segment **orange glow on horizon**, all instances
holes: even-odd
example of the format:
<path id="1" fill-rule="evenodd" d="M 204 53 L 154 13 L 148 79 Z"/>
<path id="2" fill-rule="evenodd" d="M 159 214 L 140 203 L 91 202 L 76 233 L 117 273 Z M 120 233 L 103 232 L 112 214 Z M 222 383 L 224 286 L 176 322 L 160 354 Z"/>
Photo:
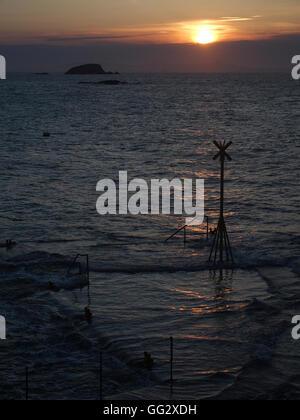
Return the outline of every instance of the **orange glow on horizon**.
<path id="1" fill-rule="evenodd" d="M 78 26 L 73 22 L 63 27 L 50 25 L 34 25 L 21 27 L 11 32 L 10 28 L 0 30 L 2 44 L 34 44 L 63 45 L 68 46 L 95 45 L 99 43 L 134 44 L 149 44 L 208 45 L 219 42 L 248 41 L 270 39 L 276 36 L 298 34 L 300 33 L 299 24 L 295 22 L 287 23 L 283 25 L 267 20 L 262 15 L 248 16 L 232 16 L 209 19 L 173 21 L 157 23 L 141 23 L 137 22 L 126 25 L 120 24 L 104 25 L 100 31 L 98 22 L 84 26 Z"/>
<path id="2" fill-rule="evenodd" d="M 154 0 L 143 1 L 139 0 L 119 0 L 117 10 L 113 3 L 105 0 L 92 0 L 85 2 L 78 0 L 73 1 L 70 9 L 70 0 L 45 0 L 41 2 L 30 0 L 26 2 L 19 0 L 10 1 L 6 0 L 1 2 L 0 26 L 1 45 L 21 45 L 82 46 L 108 43 L 121 44 L 158 44 L 195 45 L 241 41 L 263 40 L 288 35 L 300 35 L 300 8 L 296 0 L 290 0 L 270 2 L 262 2 L 258 0 L 252 0 L 250 4 L 233 0 L 219 0 L 217 5 L 212 2 L 200 2 L 196 0 L 191 0 L 184 2 L 177 0 L 158 2 Z M 67 14 L 61 11 L 68 10 Z M 172 3 L 172 11 L 169 4 Z"/>

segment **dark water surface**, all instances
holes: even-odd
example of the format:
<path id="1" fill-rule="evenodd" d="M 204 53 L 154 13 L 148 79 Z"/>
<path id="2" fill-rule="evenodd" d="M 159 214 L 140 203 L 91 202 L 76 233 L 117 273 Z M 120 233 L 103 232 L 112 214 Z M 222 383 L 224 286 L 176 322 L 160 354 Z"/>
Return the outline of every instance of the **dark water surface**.
<path id="1" fill-rule="evenodd" d="M 94 77 L 37 76 L 19 75 L 10 77 L 1 87 L 0 243 L 10 238 L 19 244 L 12 250 L 0 249 L 0 313 L 8 319 L 8 341 L 0 343 L 1 386 L 4 390 L 4 398 L 22 398 L 24 366 L 30 366 L 33 398 L 74 398 L 95 399 L 98 394 L 99 350 L 103 350 L 105 370 L 104 392 L 107 397 L 170 398 L 168 380 L 169 336 L 174 336 L 176 352 L 174 398 L 269 398 L 298 396 L 298 343 L 291 340 L 291 317 L 300 312 L 299 267 L 299 171 L 300 85 L 282 75 L 120 75 L 127 84 L 116 86 L 79 85 L 78 80 L 90 80 Z M 185 222 L 177 216 L 98 216 L 95 207 L 97 198 L 96 185 L 101 178 L 117 179 L 119 170 L 127 170 L 129 178 L 205 178 L 205 213 L 215 226 L 218 213 L 219 167 L 212 159 L 215 153 L 213 141 L 230 140 L 234 143 L 230 151 L 233 161 L 226 166 L 226 217 L 237 263 L 235 270 L 210 270 L 207 261 L 209 246 L 205 239 L 205 226 L 191 228 L 185 249 L 182 235 L 165 244 L 164 240 Z M 79 276 L 65 277 L 70 262 L 77 253 L 90 254 L 91 286 L 80 289 Z M 149 351 L 155 359 L 155 369 L 148 373 L 141 365 L 144 351 Z M 83 308 L 88 305 L 93 313 L 93 322 L 89 326 L 82 318 Z M 62 289 L 58 292 L 47 290 L 48 281 Z M 50 137 L 42 137 L 46 131 L 52 132 Z"/>

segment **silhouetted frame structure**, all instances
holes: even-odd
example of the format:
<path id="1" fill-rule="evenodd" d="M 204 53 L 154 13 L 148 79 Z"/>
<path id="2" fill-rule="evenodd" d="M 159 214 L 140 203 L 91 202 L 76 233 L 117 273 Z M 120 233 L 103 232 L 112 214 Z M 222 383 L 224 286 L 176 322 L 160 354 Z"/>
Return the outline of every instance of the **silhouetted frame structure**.
<path id="1" fill-rule="evenodd" d="M 215 155 L 214 160 L 220 159 L 221 165 L 220 188 L 220 215 L 216 234 L 213 243 L 209 259 L 209 262 L 215 262 L 223 263 L 226 256 L 226 262 L 234 263 L 234 259 L 230 242 L 226 226 L 224 215 L 224 193 L 225 171 L 225 160 L 233 161 L 232 159 L 228 153 L 227 154 L 227 149 L 232 145 L 231 141 L 227 143 L 225 142 L 227 141 L 221 142 L 214 141 L 215 146 L 219 149 L 219 152 Z"/>

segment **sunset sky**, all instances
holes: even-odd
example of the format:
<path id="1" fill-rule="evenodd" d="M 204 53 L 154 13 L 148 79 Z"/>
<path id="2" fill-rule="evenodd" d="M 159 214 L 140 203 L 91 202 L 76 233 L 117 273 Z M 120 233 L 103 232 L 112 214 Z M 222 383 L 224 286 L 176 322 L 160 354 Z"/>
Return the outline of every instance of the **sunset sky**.
<path id="1" fill-rule="evenodd" d="M 44 56 L 43 65 L 51 66 L 50 71 L 60 71 L 66 66 L 88 60 L 100 62 L 107 68 L 116 67 L 122 71 L 146 71 L 150 61 L 152 71 L 236 71 L 239 63 L 241 70 L 259 70 L 284 70 L 286 63 L 280 64 L 280 53 L 300 54 L 300 50 L 294 50 L 299 43 L 300 35 L 300 0 L 213 0 L 209 1 L 193 0 L 23 0 L 0 0 L 0 54 L 5 54 L 10 58 L 13 70 L 44 70 L 36 55 Z M 252 56 L 251 62 L 240 63 L 242 50 L 247 57 Z M 177 55 L 178 69 L 174 69 L 174 55 Z M 31 63 L 24 63 L 23 56 L 31 57 Z M 169 67 L 167 59 L 170 55 Z"/>

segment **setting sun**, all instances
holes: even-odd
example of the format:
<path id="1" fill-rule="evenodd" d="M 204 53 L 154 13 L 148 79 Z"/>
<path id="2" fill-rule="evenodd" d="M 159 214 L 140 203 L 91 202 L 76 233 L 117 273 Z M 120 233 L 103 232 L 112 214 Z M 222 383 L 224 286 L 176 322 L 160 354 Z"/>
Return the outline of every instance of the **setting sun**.
<path id="1" fill-rule="evenodd" d="M 195 41 L 200 44 L 207 44 L 212 43 L 216 41 L 216 36 L 214 32 L 214 31 L 209 28 L 202 28 L 198 33 L 196 36 Z"/>

